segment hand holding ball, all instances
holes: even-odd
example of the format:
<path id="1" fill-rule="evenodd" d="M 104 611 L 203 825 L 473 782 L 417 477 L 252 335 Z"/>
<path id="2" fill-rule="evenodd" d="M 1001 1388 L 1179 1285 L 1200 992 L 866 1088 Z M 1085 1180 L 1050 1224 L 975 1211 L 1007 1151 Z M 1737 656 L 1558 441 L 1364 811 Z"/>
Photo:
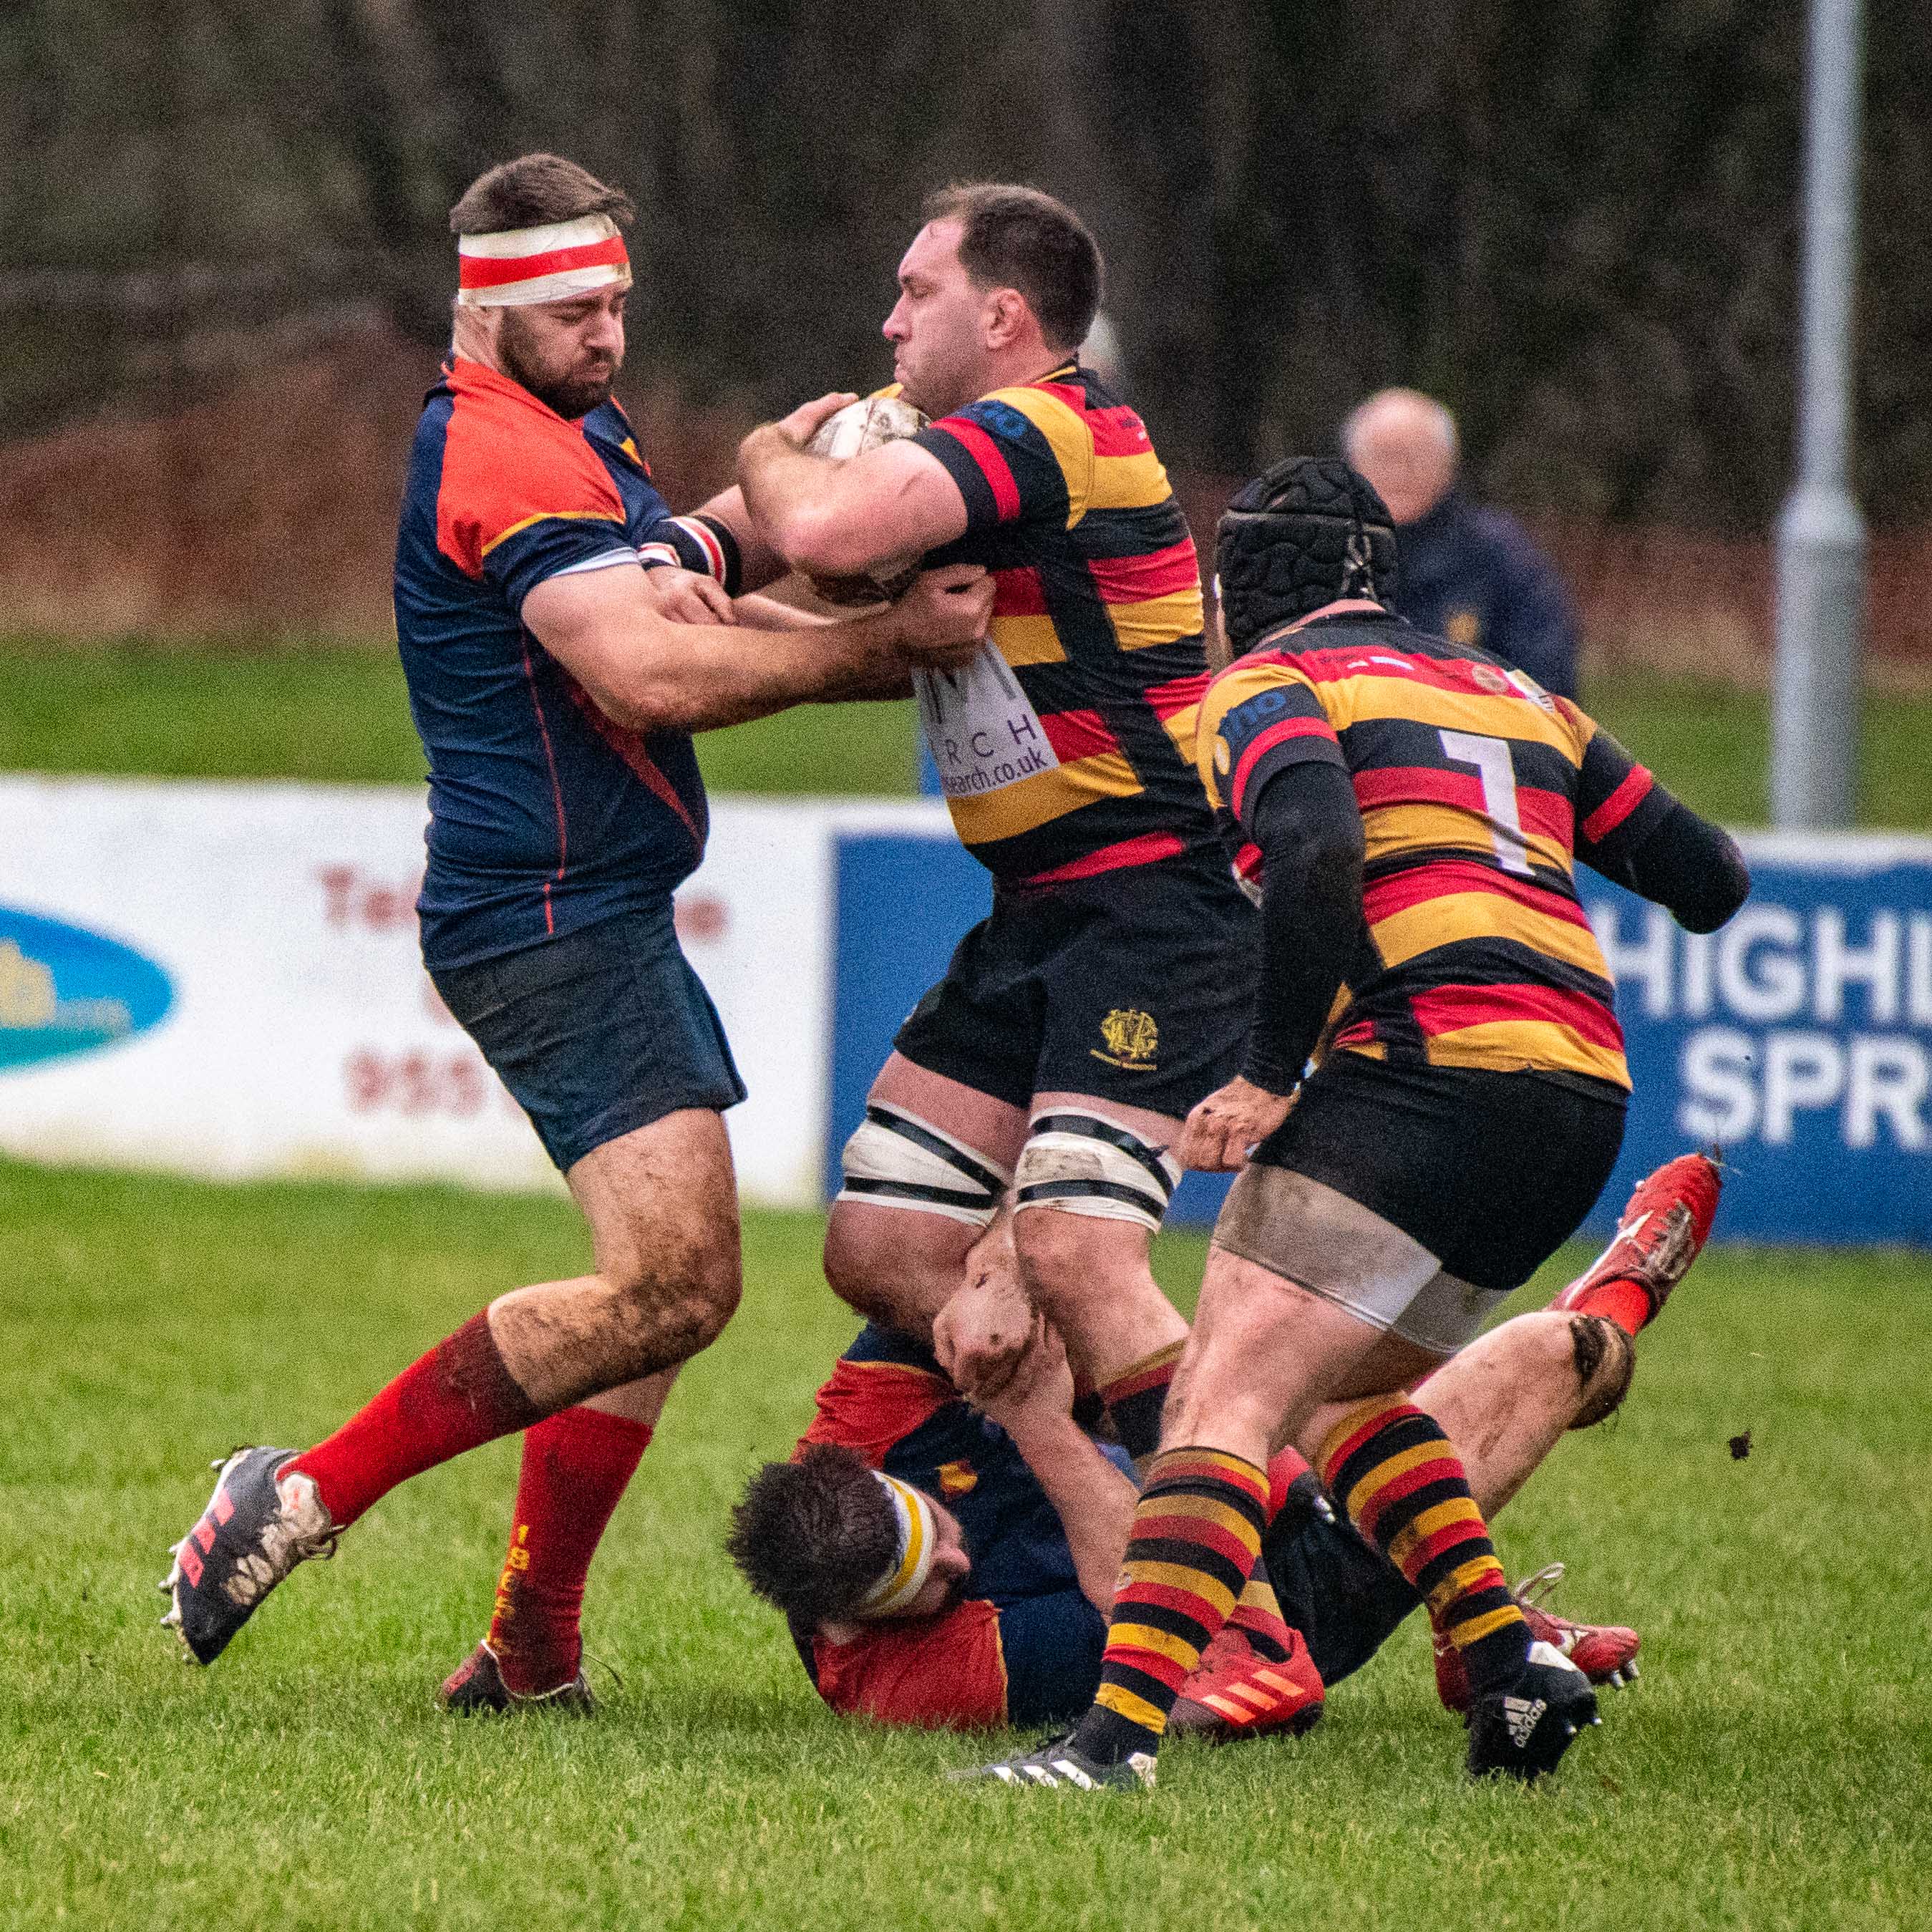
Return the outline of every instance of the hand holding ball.
<path id="1" fill-rule="evenodd" d="M 893 397 L 864 398 L 838 410 L 823 422 L 807 445 L 808 453 L 836 461 L 846 460 L 892 441 L 914 436 L 926 425 L 927 418 L 912 405 Z M 915 556 L 896 566 L 889 562 L 866 574 L 833 578 L 808 578 L 815 593 L 828 602 L 847 608 L 892 601 L 904 594 L 920 574 L 921 560 Z"/>

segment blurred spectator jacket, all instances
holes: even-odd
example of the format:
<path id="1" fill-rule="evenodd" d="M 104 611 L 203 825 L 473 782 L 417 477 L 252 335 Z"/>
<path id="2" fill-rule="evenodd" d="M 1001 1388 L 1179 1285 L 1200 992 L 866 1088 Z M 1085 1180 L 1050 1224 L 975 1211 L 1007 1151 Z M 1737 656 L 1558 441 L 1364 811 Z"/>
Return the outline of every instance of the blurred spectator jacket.
<path id="1" fill-rule="evenodd" d="M 1503 512 L 1478 506 L 1453 489 L 1420 519 L 1398 528 L 1400 566 L 1396 604 L 1400 614 L 1418 628 L 1457 644 L 1478 646 L 1524 671 L 1552 694 L 1576 698 L 1577 640 L 1574 610 L 1554 567 L 1516 519 Z"/>

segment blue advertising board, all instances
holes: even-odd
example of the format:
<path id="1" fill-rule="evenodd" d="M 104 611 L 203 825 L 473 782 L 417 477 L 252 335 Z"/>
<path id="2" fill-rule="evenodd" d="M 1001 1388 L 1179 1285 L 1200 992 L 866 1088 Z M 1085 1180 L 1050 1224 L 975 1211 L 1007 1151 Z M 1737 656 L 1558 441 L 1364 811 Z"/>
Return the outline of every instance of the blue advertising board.
<path id="1" fill-rule="evenodd" d="M 1719 1238 L 1838 1244 L 1886 1242 L 1932 1245 L 1932 839 L 1864 835 L 1798 838 L 1764 835 L 1744 838 L 1755 883 L 1747 907 L 1718 934 L 1684 934 L 1666 913 L 1583 872 L 1583 896 L 1614 975 L 1636 1094 L 1622 1160 L 1588 1226 L 1606 1232 L 1634 1180 L 1670 1156 L 1696 1144 L 1719 1144 L 1730 1168 Z M 833 1024 L 826 1174 L 836 1188 L 840 1147 L 862 1115 L 864 1096 L 900 1022 L 923 991 L 941 976 L 958 937 L 990 908 L 988 876 L 948 835 L 895 832 L 842 836 L 837 841 Z M 1192 1174 L 1175 1198 L 1175 1220 L 1210 1222 L 1226 1183 Z"/>
<path id="2" fill-rule="evenodd" d="M 1629 1185 L 1650 1167 L 1689 1144 L 1719 1144 L 1730 1167 L 1719 1232 L 1730 1238 L 1829 1244 L 1932 1243 L 1932 840 L 1849 835 L 1744 838 L 1754 882 L 1750 901 L 1727 926 L 1714 935 L 1684 934 L 1664 911 L 1583 873 L 1583 898 L 1613 974 L 1636 1093 L 1623 1157 L 1592 1225 L 1608 1228 Z"/>

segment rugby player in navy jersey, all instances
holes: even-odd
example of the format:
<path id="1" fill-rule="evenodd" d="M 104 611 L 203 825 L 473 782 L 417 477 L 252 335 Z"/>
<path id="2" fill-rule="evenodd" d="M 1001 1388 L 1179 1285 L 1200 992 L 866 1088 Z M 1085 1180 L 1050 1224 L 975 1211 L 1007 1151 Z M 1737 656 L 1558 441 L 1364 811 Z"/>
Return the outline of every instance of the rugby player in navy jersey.
<path id="1" fill-rule="evenodd" d="M 1118 1562 L 1138 1497 L 1130 1461 L 1073 1420 L 1072 1378 L 1053 1331 L 1036 1324 L 1012 1377 L 971 1403 L 922 1344 L 868 1324 L 835 1367 L 791 1461 L 760 1470 L 736 1510 L 728 1548 L 752 1588 L 783 1612 L 814 1687 L 834 1711 L 886 1722 L 958 1729 L 1061 1723 L 1085 1708 L 1096 1688 Z M 1417 1402 L 1450 1435 L 1477 1444 L 1466 1464 L 1472 1493 L 1491 1516 L 1515 1495 L 1567 1430 L 1592 1426 L 1618 1407 L 1634 1368 L 1630 1330 L 1650 1319 L 1689 1269 L 1708 1232 L 1719 1189 L 1715 1166 L 1695 1154 L 1675 1160 L 1641 1183 L 1611 1244 L 1547 1311 L 1517 1316 L 1480 1337 L 1423 1384 Z M 1226 1741 L 1305 1729 L 1320 1715 L 1324 1692 L 1366 1662 L 1420 1600 L 1409 1582 L 1330 1504 L 1302 1456 L 1286 1448 L 1270 1461 L 1268 1559 L 1293 1640 L 1279 1664 L 1217 1654 L 1218 1640 L 1184 1683 L 1171 1727 Z M 1636 1676 L 1636 1634 L 1556 1618 L 1518 1591 L 1526 1620 L 1596 1683 Z M 1437 1642 L 1436 1676 L 1444 1704 L 1466 1710 L 1470 1689 L 1454 1646 Z"/>
<path id="2" fill-rule="evenodd" d="M 1572 1233 L 1594 1202 L 1620 1150 L 1630 1086 L 1610 977 L 1574 884 L 1576 860 L 1666 907 L 1688 930 L 1714 931 L 1742 904 L 1750 879 L 1734 842 L 1678 802 L 1580 710 L 1481 652 L 1417 632 L 1386 608 L 1398 560 L 1389 514 L 1364 480 L 1339 460 L 1288 459 L 1244 488 L 1220 520 L 1216 560 L 1232 658 L 1203 701 L 1196 756 L 1233 846 L 1262 901 L 1262 967 L 1243 1072 L 1193 1110 L 1180 1152 L 1190 1166 L 1240 1170 L 1217 1222 L 1198 1306 L 1128 1546 L 1096 1701 L 1062 1747 L 984 1769 L 1010 1781 L 1107 1786 L 1150 1784 L 1168 1713 L 1260 1546 L 1270 1506 L 1266 1464 L 1276 1443 L 1300 1440 L 1324 1405 L 1342 1405 L 1312 1460 L 1352 1520 L 1414 1585 L 1472 1684 L 1467 1768 L 1529 1780 L 1553 1769 L 1596 1707 L 1587 1679 L 1533 1630 L 1510 1594 L 1455 1444 L 1407 1392 Z"/>
<path id="3" fill-rule="evenodd" d="M 268 1591 L 398 1483 L 500 1435 L 527 1430 L 514 1534 L 492 1635 L 448 1690 L 452 1701 L 501 1705 L 517 1695 L 583 1702 L 575 1606 L 598 1535 L 642 1452 L 675 1368 L 720 1332 L 740 1292 L 735 1186 L 722 1113 L 744 1094 L 712 1005 L 677 946 L 670 895 L 702 856 L 707 812 L 690 734 L 813 702 L 902 691 L 910 668 L 959 662 L 985 628 L 992 590 L 975 568 L 926 572 L 898 605 L 844 622 L 781 628 L 673 622 L 668 610 L 716 618 L 735 574 L 730 528 L 716 518 L 672 519 L 610 393 L 623 357 L 628 200 L 566 160 L 534 154 L 481 176 L 452 210 L 460 266 L 452 355 L 417 428 L 399 531 L 394 598 L 401 656 L 430 772 L 427 870 L 419 906 L 425 964 L 442 999 L 529 1115 L 590 1226 L 596 1272 L 502 1294 L 311 1450 L 246 1449 L 228 1458 L 207 1510 L 177 1548 L 168 1617 L 194 1661 L 212 1663 Z M 546 1589 L 526 1597 L 518 1584 L 540 1548 Z M 808 406 L 789 426 L 807 436 L 832 404 Z M 694 574 L 722 582 L 694 595 Z"/>
<path id="4" fill-rule="evenodd" d="M 795 567 L 823 578 L 886 572 L 913 558 L 983 564 L 998 586 L 987 647 L 965 671 L 916 677 L 923 724 L 958 836 L 994 877 L 993 907 L 901 1029 L 846 1150 L 825 1250 L 831 1284 L 860 1313 L 938 1347 L 940 1360 L 970 1375 L 1012 1359 L 1037 1306 L 1052 1318 L 1082 1377 L 1099 1390 L 1130 1454 L 1150 1454 L 1184 1324 L 1149 1272 L 1148 1252 L 1180 1172 L 1171 1151 L 1188 1111 L 1236 1070 L 1251 1004 L 1255 913 L 1233 880 L 1192 758 L 1194 716 L 1208 680 L 1198 561 L 1191 535 L 1144 424 L 1078 357 L 1102 292 L 1100 252 L 1074 212 L 1032 188 L 982 183 L 939 192 L 898 267 L 898 298 L 884 324 L 901 393 L 931 419 L 920 434 L 836 464 L 811 455 L 785 424 L 755 430 L 739 452 L 742 504 L 764 542 Z M 954 1300 L 971 1249 L 1009 1201 L 1024 1294 L 976 1310 L 969 1328 Z"/>

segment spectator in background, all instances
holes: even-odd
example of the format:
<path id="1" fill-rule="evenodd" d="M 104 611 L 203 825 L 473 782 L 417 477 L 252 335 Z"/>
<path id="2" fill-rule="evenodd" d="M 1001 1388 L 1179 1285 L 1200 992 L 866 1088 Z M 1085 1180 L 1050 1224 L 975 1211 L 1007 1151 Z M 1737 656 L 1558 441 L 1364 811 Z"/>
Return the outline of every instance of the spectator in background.
<path id="1" fill-rule="evenodd" d="M 1380 494 L 1397 526 L 1401 566 L 1394 602 L 1400 614 L 1418 628 L 1460 646 L 1478 646 L 1528 674 L 1550 692 L 1576 699 L 1577 640 L 1574 610 L 1556 570 L 1516 520 L 1503 512 L 1476 506 L 1456 487 L 1460 446 L 1454 418 L 1442 404 L 1414 389 L 1390 388 L 1378 392 L 1356 406 L 1342 425 L 1342 452 Z"/>

